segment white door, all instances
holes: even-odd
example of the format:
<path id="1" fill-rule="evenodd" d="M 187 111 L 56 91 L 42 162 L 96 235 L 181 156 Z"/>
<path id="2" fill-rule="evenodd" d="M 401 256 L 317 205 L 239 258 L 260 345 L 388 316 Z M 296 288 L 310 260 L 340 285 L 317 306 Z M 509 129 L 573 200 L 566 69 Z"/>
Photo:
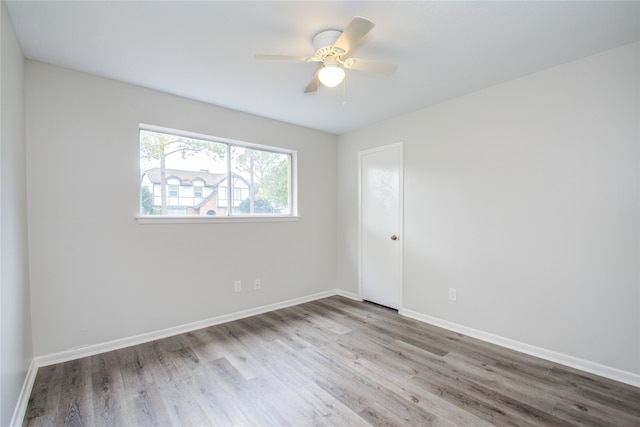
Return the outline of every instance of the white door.
<path id="1" fill-rule="evenodd" d="M 360 276 L 360 294 L 363 299 L 389 307 L 399 309 L 401 298 L 402 264 L 402 142 L 359 153 L 360 179 L 360 240 L 359 244 Z"/>

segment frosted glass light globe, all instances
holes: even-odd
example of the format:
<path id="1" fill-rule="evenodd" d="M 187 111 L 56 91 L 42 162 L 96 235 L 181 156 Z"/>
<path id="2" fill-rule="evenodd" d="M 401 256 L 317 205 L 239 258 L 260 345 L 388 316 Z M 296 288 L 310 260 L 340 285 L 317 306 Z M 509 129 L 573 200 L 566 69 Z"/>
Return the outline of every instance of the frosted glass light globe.
<path id="1" fill-rule="evenodd" d="M 321 83 L 328 87 L 334 87 L 340 84 L 344 80 L 345 74 L 344 70 L 335 65 L 329 66 L 325 65 L 319 72 L 318 77 Z"/>

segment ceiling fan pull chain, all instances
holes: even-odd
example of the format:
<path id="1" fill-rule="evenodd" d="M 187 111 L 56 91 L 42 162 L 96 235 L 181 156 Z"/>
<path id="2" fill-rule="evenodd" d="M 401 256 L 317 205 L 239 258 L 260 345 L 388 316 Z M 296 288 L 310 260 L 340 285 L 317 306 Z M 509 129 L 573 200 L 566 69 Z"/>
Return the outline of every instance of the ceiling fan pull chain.
<path id="1" fill-rule="evenodd" d="M 343 93 L 342 106 L 345 106 L 347 102 L 346 97 L 346 85 L 347 81 L 346 76 L 343 82 Z"/>

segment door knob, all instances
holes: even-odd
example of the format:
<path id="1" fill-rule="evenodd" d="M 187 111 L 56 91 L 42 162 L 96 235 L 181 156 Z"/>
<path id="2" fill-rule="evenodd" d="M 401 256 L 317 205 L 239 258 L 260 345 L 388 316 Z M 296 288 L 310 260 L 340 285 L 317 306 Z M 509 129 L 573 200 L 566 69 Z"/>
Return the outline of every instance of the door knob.
<path id="1" fill-rule="evenodd" d="M 392 235 L 391 238 L 391 240 L 395 240 L 394 241 L 398 240 L 398 236 L 396 235 Z"/>

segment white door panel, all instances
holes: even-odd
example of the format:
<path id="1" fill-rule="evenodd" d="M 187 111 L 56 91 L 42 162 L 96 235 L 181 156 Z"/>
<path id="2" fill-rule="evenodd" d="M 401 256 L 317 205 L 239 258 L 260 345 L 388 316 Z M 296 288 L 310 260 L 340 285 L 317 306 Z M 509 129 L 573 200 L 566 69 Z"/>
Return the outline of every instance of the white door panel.
<path id="1" fill-rule="evenodd" d="M 379 149 L 364 151 L 359 154 L 360 170 L 360 291 L 363 299 L 393 308 L 399 308 L 401 291 L 402 245 L 401 227 L 402 209 L 402 144 L 394 144 Z"/>

